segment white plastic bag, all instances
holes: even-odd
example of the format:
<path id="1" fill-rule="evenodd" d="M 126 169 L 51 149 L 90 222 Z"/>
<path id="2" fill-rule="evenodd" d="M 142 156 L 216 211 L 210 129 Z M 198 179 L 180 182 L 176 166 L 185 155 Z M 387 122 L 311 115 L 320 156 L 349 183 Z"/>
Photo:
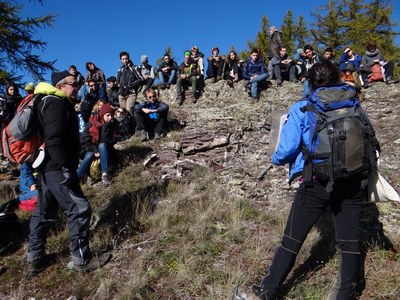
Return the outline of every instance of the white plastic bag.
<path id="1" fill-rule="evenodd" d="M 378 171 L 372 171 L 369 176 L 367 201 L 373 202 L 392 201 L 400 201 L 400 197 L 396 190 L 388 183 Z"/>

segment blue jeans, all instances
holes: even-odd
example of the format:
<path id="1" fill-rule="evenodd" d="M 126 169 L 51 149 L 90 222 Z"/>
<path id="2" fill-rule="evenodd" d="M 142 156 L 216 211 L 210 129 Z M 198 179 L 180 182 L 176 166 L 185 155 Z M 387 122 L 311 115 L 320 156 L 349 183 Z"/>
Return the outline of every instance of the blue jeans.
<path id="1" fill-rule="evenodd" d="M 309 82 L 306 78 L 306 80 L 304 80 L 303 85 L 303 97 L 307 97 L 311 96 L 312 92 L 311 85 L 310 87 Z"/>
<path id="2" fill-rule="evenodd" d="M 164 84 L 166 80 L 167 79 L 168 79 L 167 84 L 171 85 L 174 81 L 176 78 L 176 70 L 172 70 L 170 75 L 164 73 L 160 71 L 158 72 L 161 85 L 162 84 Z"/>
<path id="3" fill-rule="evenodd" d="M 327 207 L 331 208 L 333 216 L 333 221 L 336 233 L 336 242 L 341 256 L 337 281 L 334 291 L 331 294 L 331 299 L 344 300 L 353 299 L 355 292 L 355 286 L 358 280 L 359 268 L 360 268 L 359 221 L 362 202 L 365 195 L 365 189 L 360 189 L 361 181 L 335 183 L 333 191 L 329 193 L 325 191 L 325 186 L 321 185 L 318 181 L 314 181 L 313 186 L 307 186 L 303 183 L 300 185 L 293 202 L 284 233 L 281 244 L 277 250 L 267 273 L 260 285 L 261 290 L 260 294 L 267 296 L 268 299 L 275 299 L 279 286 L 283 283 L 293 266 L 297 255 L 310 230 L 320 217 L 325 211 Z"/>
<path id="4" fill-rule="evenodd" d="M 78 176 L 81 178 L 87 173 L 89 169 L 91 164 L 95 157 L 93 152 L 88 152 L 90 151 L 86 152 L 84 157 L 79 166 L 77 172 Z M 105 174 L 108 170 L 108 151 L 107 144 L 105 143 L 100 143 L 98 146 L 98 151 L 100 155 L 100 162 L 101 172 Z"/>
<path id="5" fill-rule="evenodd" d="M 267 72 L 256 77 L 249 81 L 249 84 L 251 84 L 251 91 L 252 97 L 257 97 L 259 93 L 259 87 L 260 83 L 266 79 L 268 75 Z"/>

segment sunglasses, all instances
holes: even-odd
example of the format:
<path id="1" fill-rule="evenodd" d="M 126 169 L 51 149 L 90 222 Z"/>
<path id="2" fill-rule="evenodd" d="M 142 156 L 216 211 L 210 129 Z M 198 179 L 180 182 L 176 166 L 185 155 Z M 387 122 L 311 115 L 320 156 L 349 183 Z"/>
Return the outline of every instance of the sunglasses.
<path id="1" fill-rule="evenodd" d="M 154 95 L 150 95 L 146 97 L 148 97 L 148 99 L 154 99 L 157 97 Z"/>
<path id="2" fill-rule="evenodd" d="M 120 110 L 118 110 L 117 113 L 124 113 L 124 111 Z"/>
<path id="3" fill-rule="evenodd" d="M 73 82 L 65 82 L 66 85 L 69 85 L 73 87 L 78 87 L 79 85 L 80 84 L 76 81 L 71 81 Z"/>

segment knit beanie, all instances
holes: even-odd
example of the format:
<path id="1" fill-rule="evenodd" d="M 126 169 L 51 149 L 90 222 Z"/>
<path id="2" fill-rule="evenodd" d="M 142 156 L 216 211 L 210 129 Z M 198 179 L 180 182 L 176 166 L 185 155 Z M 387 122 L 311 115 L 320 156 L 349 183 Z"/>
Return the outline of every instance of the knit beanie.
<path id="1" fill-rule="evenodd" d="M 53 72 L 51 75 L 51 81 L 53 86 L 56 86 L 58 82 L 65 78 L 69 76 L 74 76 L 70 74 L 69 71 L 65 70 L 64 71 L 58 72 Z"/>
<path id="2" fill-rule="evenodd" d="M 112 116 L 114 113 L 114 108 L 109 104 L 103 104 L 100 109 L 99 114 L 100 118 L 102 118 L 105 114 L 110 113 L 111 113 Z"/>
<path id="3" fill-rule="evenodd" d="M 33 93 L 34 89 L 34 84 L 31 82 L 25 86 L 24 90 L 27 91 L 32 91 Z"/>
<path id="4" fill-rule="evenodd" d="M 184 52 L 184 56 L 191 56 L 191 52 L 187 50 Z"/>
<path id="5" fill-rule="evenodd" d="M 141 55 L 141 63 L 143 64 L 148 63 L 148 56 L 146 55 Z"/>

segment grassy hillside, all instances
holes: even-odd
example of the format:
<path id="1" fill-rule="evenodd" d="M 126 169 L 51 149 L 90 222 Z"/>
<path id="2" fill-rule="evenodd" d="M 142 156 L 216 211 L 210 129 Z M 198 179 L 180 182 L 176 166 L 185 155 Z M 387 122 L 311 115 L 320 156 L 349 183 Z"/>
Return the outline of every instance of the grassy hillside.
<path id="1" fill-rule="evenodd" d="M 143 145 L 136 136 L 122 145 L 120 164 L 121 168 L 116 174 L 110 187 L 82 186 L 93 208 L 91 247 L 94 252 L 112 251 L 113 259 L 105 267 L 89 274 L 79 274 L 64 268 L 69 261 L 68 234 L 61 212 L 58 220 L 52 224 L 47 247 L 54 263 L 38 276 L 31 278 L 25 275 L 25 260 L 29 214 L 18 212 L 18 221 L 12 225 L 2 224 L 0 265 L 6 269 L 1 273 L 0 299 L 74 299 L 68 297 L 74 296 L 79 299 L 233 299 L 233 289 L 238 286 L 243 299 L 255 299 L 250 289 L 263 276 L 276 248 L 279 244 L 291 201 L 296 188 L 287 186 L 286 169 L 274 167 L 268 170 L 264 178 L 256 180 L 257 174 L 249 174 L 251 168 L 242 171 L 241 178 L 254 176 L 254 187 L 267 190 L 269 194 L 268 202 L 253 197 L 253 192 L 238 194 L 233 186 L 241 184 L 238 178 L 229 182 L 224 178 L 228 168 L 211 168 L 199 165 L 186 172 L 179 178 L 162 178 L 153 165 L 143 166 L 143 160 L 156 149 L 169 142 L 177 141 L 185 129 L 173 132 L 161 142 L 153 140 Z M 365 279 L 361 299 L 400 299 L 400 255 L 397 251 L 400 247 L 400 205 L 395 203 L 365 204 L 362 219 L 364 270 L 360 271 Z M 339 255 L 335 251 L 333 230 L 328 211 L 308 237 L 299 255 L 294 269 L 283 286 L 281 295 L 285 299 L 324 299 L 335 281 Z M 389 162 L 399 156 L 399 149 L 392 142 L 400 138 L 396 131 L 390 129 L 382 138 L 391 151 L 382 154 L 382 172 L 390 178 L 395 178 L 394 186 L 398 187 L 398 180 L 395 176 L 398 165 L 390 169 Z M 275 94 L 298 92 L 298 88 L 289 86 L 289 90 L 271 88 L 252 109 L 258 109 L 280 99 L 273 98 Z M 383 129 L 392 127 L 394 122 L 387 122 L 385 113 L 379 114 L 381 108 L 368 103 L 368 107 L 374 122 L 379 122 Z M 3 200 L 15 195 L 15 183 L 1 182 L 0 189 Z M 196 106 L 188 105 L 189 109 L 202 108 L 213 109 L 211 98 Z M 237 100 L 245 106 L 249 105 L 241 95 Z M 394 99 L 389 105 L 399 108 Z M 171 108 L 178 110 L 175 103 L 171 102 Z M 387 87 L 382 84 L 382 91 Z"/>

